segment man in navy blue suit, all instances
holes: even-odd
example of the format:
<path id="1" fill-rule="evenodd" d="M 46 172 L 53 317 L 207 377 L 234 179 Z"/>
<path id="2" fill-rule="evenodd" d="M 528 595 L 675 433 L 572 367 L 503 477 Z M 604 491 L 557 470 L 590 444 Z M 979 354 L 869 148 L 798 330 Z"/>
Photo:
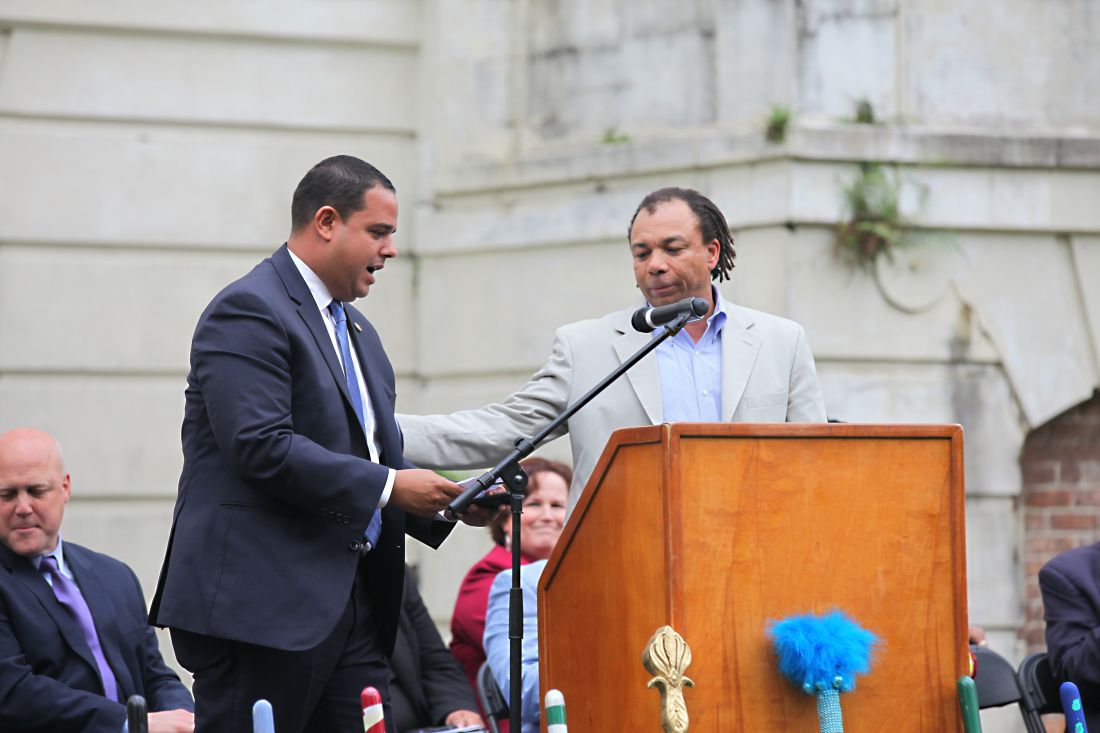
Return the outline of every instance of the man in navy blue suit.
<path id="1" fill-rule="evenodd" d="M 42 431 L 23 427 L 0 435 L 0 731 L 7 733 L 119 733 L 126 718 L 125 702 L 133 694 L 143 695 L 150 711 L 149 730 L 154 733 L 185 733 L 193 730 L 192 699 L 186 688 L 162 660 L 154 632 L 147 622 L 144 596 L 135 575 L 124 563 L 60 538 L 60 527 L 72 487 L 57 441 Z"/>
<path id="2" fill-rule="evenodd" d="M 1058 681 L 1073 681 L 1079 688 L 1088 729 L 1100 731 L 1100 542 L 1066 551 L 1054 557 L 1040 570 L 1038 578 L 1044 606 L 1047 645 L 1053 672 Z"/>
<path id="3" fill-rule="evenodd" d="M 316 164 L 296 187 L 291 207 L 292 230 L 286 245 L 217 295 L 202 314 L 193 337 L 182 435 L 184 459 L 172 531 L 151 613 L 153 624 L 170 627 L 178 660 L 193 673 L 197 728 L 203 733 L 250 730 L 250 708 L 257 698 L 272 702 L 278 732 L 363 730 L 358 692 L 367 684 L 377 687 L 388 701 L 387 656 L 392 650 L 402 600 L 405 532 L 434 547 L 444 540 L 452 525 L 436 516 L 462 490 L 455 483 L 405 462 L 394 416 L 395 377 L 375 329 L 349 302 L 366 295 L 388 260 L 396 255 L 397 200 L 393 183 L 374 167 L 352 156 L 336 156 Z M 484 525 L 490 514 L 474 509 L 463 521 Z"/>

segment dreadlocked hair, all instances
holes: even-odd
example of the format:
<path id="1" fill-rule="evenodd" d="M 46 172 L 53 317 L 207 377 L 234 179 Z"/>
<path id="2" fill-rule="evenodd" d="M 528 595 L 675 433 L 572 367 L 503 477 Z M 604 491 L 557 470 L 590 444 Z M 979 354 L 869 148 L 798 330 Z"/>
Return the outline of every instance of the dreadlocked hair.
<path id="1" fill-rule="evenodd" d="M 719 242 L 719 258 L 711 273 L 712 280 L 720 282 L 730 279 L 730 271 L 735 267 L 734 262 L 736 256 L 733 238 L 726 220 L 719 208 L 708 198 L 694 189 L 675 187 L 667 187 L 655 191 L 647 195 L 636 209 L 628 227 L 628 240 L 636 218 L 643 209 L 652 214 L 660 204 L 675 200 L 680 200 L 687 204 L 695 216 L 699 224 L 703 242 L 708 243 L 714 240 Z"/>

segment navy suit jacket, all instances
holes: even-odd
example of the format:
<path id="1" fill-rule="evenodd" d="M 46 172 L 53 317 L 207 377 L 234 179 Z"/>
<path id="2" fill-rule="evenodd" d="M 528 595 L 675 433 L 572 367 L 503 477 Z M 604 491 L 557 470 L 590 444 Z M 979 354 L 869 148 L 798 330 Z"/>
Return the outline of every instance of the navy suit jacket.
<path id="1" fill-rule="evenodd" d="M 125 705 L 105 698 L 96 663 L 83 634 L 66 608 L 57 601 L 50 586 L 30 561 L 0 543 L 0 729 L 6 733 L 42 731 L 52 733 L 118 733 L 126 717 Z M 115 675 L 123 701 L 135 693 L 145 697 L 149 710 L 193 709 L 192 697 L 176 675 L 164 665 L 153 630 L 147 622 L 144 596 L 134 572 L 123 563 L 70 542 L 64 542 L 64 556 L 91 611 L 104 653 Z"/>
<path id="2" fill-rule="evenodd" d="M 1080 690 L 1088 728 L 1092 730 L 1100 730 L 1100 542 L 1064 552 L 1051 559 L 1039 572 L 1039 583 L 1043 599 L 1046 624 L 1046 641 L 1054 675 L 1059 682 L 1072 680 Z"/>
<path id="3" fill-rule="evenodd" d="M 394 726 L 399 731 L 442 725 L 447 715 L 458 710 L 478 711 L 478 707 L 473 690 L 462 668 L 444 643 L 410 574 L 406 574 L 403 605 L 395 647 L 390 663 L 392 674 L 390 689 Z"/>
<path id="4" fill-rule="evenodd" d="M 169 542 L 151 612 L 153 624 L 285 650 L 308 650 L 327 638 L 346 606 L 356 572 L 362 575 L 371 598 L 378 637 L 387 654 L 392 647 L 399 614 L 404 570 L 404 536 L 406 532 L 436 547 L 452 525 L 411 516 L 389 504 L 382 512 L 383 526 L 377 547 L 361 558 L 362 537 L 387 481 L 389 467 L 404 468 L 400 433 L 393 417 L 395 398 L 394 374 L 374 327 L 354 308 L 346 308 L 351 344 L 357 351 L 376 420 L 382 465 L 370 461 L 365 436 L 352 406 L 340 363 L 313 297 L 284 246 L 216 296 L 201 315 L 193 337 L 182 434 L 184 462 Z"/>

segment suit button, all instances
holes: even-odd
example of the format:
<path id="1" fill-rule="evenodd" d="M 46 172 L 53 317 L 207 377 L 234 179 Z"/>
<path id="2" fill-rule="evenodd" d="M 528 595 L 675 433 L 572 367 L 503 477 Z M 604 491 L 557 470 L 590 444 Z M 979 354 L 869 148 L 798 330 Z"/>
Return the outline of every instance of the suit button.
<path id="1" fill-rule="evenodd" d="M 349 550 L 353 551 L 358 552 L 362 549 L 362 543 L 358 541 L 351 541 L 348 546 Z"/>

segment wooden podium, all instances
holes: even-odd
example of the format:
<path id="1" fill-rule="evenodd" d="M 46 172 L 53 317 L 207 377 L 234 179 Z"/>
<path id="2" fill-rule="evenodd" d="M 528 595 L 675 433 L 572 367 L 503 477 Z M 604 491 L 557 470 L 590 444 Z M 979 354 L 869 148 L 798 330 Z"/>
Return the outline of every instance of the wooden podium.
<path id="1" fill-rule="evenodd" d="M 968 668 L 964 532 L 962 428 L 956 425 L 859 425 L 668 424 L 614 432 L 542 576 L 539 589 L 541 687 L 564 692 L 570 733 L 661 731 L 661 700 L 640 660 L 647 643 L 657 629 L 668 624 L 689 644 L 693 661 L 684 672 L 695 684 L 684 691 L 691 732 L 817 732 L 816 701 L 781 677 L 766 631 L 767 621 L 799 613 L 824 613 L 836 607 L 882 640 L 869 674 L 860 678 L 854 691 L 840 695 L 846 733 L 962 731 L 955 684 Z"/>

